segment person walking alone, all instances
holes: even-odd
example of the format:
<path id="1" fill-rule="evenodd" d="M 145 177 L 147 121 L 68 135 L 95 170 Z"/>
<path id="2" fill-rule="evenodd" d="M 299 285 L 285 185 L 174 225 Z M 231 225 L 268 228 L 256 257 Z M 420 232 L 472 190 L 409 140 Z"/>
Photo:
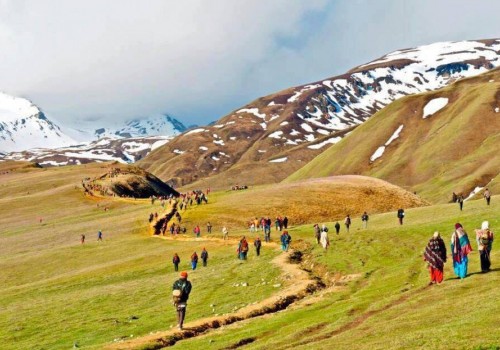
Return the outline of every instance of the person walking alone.
<path id="1" fill-rule="evenodd" d="M 483 195 L 486 201 L 488 206 L 490 205 L 491 195 L 491 193 L 488 188 L 486 188 Z"/>
<path id="2" fill-rule="evenodd" d="M 207 225 L 207 233 L 210 234 L 212 233 L 212 226 L 210 222 L 208 222 Z"/>
<path id="3" fill-rule="evenodd" d="M 403 225 L 403 221 L 405 214 L 404 209 L 400 208 L 399 210 L 398 208 L 397 215 L 399 222 L 400 225 Z"/>
<path id="4" fill-rule="evenodd" d="M 203 248 L 202 252 L 201 253 L 201 257 L 204 268 L 205 267 L 207 266 L 208 254 L 207 250 L 205 249 L 207 248 Z"/>
<path id="5" fill-rule="evenodd" d="M 228 229 L 224 226 L 222 229 L 223 236 L 223 240 L 227 240 L 228 238 Z"/>
<path id="6" fill-rule="evenodd" d="M 344 223 L 346 227 L 347 233 L 349 233 L 349 228 L 351 224 L 351 219 L 349 214 L 348 214 L 345 219 L 344 222 Z"/>
<path id="7" fill-rule="evenodd" d="M 98 231 L 97 240 L 98 242 L 102 242 L 103 240 L 103 235 L 101 230 Z"/>
<path id="8" fill-rule="evenodd" d="M 172 262 L 174 266 L 174 270 L 177 271 L 178 271 L 178 267 L 180 263 L 180 258 L 177 253 L 175 253 L 172 259 Z"/>
<path id="9" fill-rule="evenodd" d="M 261 239 L 260 241 L 260 237 L 257 237 L 254 242 L 254 244 L 256 251 L 256 255 L 259 256 L 260 256 L 260 252 L 262 244 Z"/>
<path id="10" fill-rule="evenodd" d="M 463 211 L 463 207 L 464 199 L 462 195 L 463 194 L 459 194 L 457 200 L 457 201 L 459 205 L 460 211 Z"/>
<path id="11" fill-rule="evenodd" d="M 339 222 L 336 222 L 335 227 L 334 225 L 336 232 L 337 236 L 338 235 L 340 231 L 341 226 L 340 226 Z"/>
<path id="12" fill-rule="evenodd" d="M 187 306 L 187 302 L 189 298 L 190 293 L 192 289 L 192 285 L 190 281 L 187 281 L 188 273 L 184 271 L 180 273 L 180 278 L 174 282 L 173 286 L 173 290 L 174 306 L 176 308 L 178 328 L 179 330 L 183 330 L 183 325 L 185 318 Z"/>
<path id="13" fill-rule="evenodd" d="M 367 227 L 368 222 L 369 218 L 369 217 L 366 211 L 365 211 L 362 216 L 361 219 L 363 224 L 363 228 L 366 229 Z"/>

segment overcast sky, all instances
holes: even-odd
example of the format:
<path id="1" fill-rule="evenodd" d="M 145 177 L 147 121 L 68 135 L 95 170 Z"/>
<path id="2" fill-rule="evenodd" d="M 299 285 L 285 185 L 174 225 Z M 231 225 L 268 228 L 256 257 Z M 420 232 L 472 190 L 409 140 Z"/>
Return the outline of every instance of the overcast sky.
<path id="1" fill-rule="evenodd" d="M 289 87 L 337 75 L 355 66 L 377 58 L 391 51 L 439 41 L 492 38 L 500 38 L 500 1 L 440 0 L 330 0 L 157 0 L 138 1 L 126 0 L 53 0 L 0 0 L 0 91 L 29 98 L 51 117 L 64 124 L 76 126 L 85 121 L 95 121 L 99 126 L 163 112 L 173 115 L 186 124 L 206 124 L 259 97 Z"/>

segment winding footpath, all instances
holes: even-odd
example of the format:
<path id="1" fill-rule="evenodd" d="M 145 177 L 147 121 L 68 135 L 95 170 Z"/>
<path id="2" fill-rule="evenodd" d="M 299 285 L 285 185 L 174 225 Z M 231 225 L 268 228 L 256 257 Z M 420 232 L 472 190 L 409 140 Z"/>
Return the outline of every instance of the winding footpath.
<path id="1" fill-rule="evenodd" d="M 312 278 L 309 273 L 301 269 L 300 263 L 292 263 L 290 257 L 294 255 L 294 250 L 290 249 L 287 253 L 280 254 L 272 260 L 273 264 L 281 269 L 283 276 L 291 277 L 293 284 L 287 286 L 276 294 L 255 304 L 244 307 L 233 313 L 196 320 L 185 324 L 185 328 L 181 330 L 172 329 L 125 341 L 110 344 L 104 348 L 114 350 L 135 349 L 148 345 L 148 349 L 160 349 L 174 345 L 177 341 L 194 337 L 204 334 L 211 330 L 252 318 L 276 312 L 285 309 L 291 304 L 304 298 L 323 286 L 322 282 L 317 279 Z M 237 240 L 233 239 L 224 241 L 220 238 L 211 237 L 203 238 L 172 237 L 162 236 L 153 236 L 161 239 L 170 240 L 199 241 L 219 241 L 226 244 L 230 243 L 234 245 Z M 278 248 L 278 244 L 271 242 L 266 245 Z"/>

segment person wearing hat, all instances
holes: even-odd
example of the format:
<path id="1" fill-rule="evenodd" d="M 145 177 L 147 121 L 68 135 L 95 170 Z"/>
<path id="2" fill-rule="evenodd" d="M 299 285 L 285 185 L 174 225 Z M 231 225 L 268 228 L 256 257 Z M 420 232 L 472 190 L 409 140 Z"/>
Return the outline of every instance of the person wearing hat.
<path id="1" fill-rule="evenodd" d="M 187 305 L 187 301 L 189 297 L 192 287 L 191 282 L 187 280 L 188 274 L 185 270 L 180 273 L 180 278 L 174 282 L 173 287 L 174 306 L 176 309 L 177 315 L 178 329 L 181 330 L 183 329 L 183 323 L 185 318 Z"/>
<path id="2" fill-rule="evenodd" d="M 451 249 L 453 261 L 453 266 L 455 274 L 461 279 L 465 278 L 467 274 L 468 264 L 468 255 L 472 250 L 468 237 L 468 236 L 463 227 L 460 223 L 455 223 L 455 230 L 451 237 Z"/>
<path id="3" fill-rule="evenodd" d="M 476 240 L 478 244 L 478 249 L 480 256 L 481 271 L 484 273 L 489 271 L 491 266 L 490 253 L 492 248 L 493 236 L 493 232 L 489 228 L 489 221 L 483 221 L 480 230 L 476 230 Z"/>
<path id="4" fill-rule="evenodd" d="M 440 284 L 443 280 L 443 276 L 444 264 L 446 261 L 446 246 L 444 242 L 440 236 L 439 232 L 436 231 L 433 236 L 429 241 L 424 253 L 424 259 L 428 264 L 431 280 L 429 284 Z"/>

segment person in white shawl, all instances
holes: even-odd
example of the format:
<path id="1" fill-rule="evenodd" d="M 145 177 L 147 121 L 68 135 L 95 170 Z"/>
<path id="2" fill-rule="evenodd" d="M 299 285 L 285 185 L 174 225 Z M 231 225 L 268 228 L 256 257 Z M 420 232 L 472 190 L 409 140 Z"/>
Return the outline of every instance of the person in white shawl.
<path id="1" fill-rule="evenodd" d="M 322 225 L 322 228 L 320 236 L 320 242 L 323 248 L 326 250 L 330 244 L 328 236 L 328 230 L 325 225 Z"/>

